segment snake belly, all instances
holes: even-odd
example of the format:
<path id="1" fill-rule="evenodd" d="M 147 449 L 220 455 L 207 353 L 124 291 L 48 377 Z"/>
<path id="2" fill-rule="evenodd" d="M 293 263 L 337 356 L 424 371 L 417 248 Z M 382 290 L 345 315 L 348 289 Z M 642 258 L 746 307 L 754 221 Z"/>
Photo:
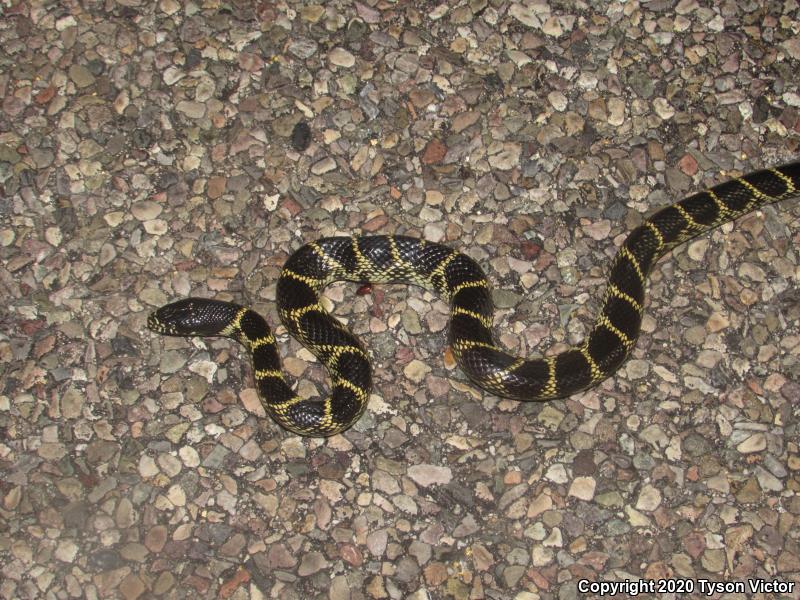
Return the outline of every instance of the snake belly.
<path id="1" fill-rule="evenodd" d="M 319 301 L 322 288 L 334 281 L 414 284 L 433 290 L 450 304 L 448 338 L 455 360 L 470 380 L 487 392 L 521 401 L 542 401 L 565 397 L 598 384 L 619 369 L 637 341 L 642 320 L 647 276 L 658 259 L 680 243 L 769 203 L 800 194 L 800 161 L 751 173 L 716 186 L 657 211 L 629 234 L 611 263 L 606 290 L 595 323 L 583 343 L 554 356 L 528 359 L 511 355 L 496 345 L 492 333 L 493 307 L 489 282 L 477 262 L 447 246 L 401 235 L 322 238 L 301 247 L 287 260 L 277 283 L 276 298 L 279 315 L 286 328 L 324 364 L 331 377 L 331 393 L 322 400 L 298 397 L 284 378 L 275 339 L 266 321 L 253 310 L 230 302 L 192 297 L 163 306 L 150 315 L 147 327 L 160 334 L 186 336 L 227 336 L 242 342 L 251 357 L 257 389 L 267 413 L 283 428 L 304 436 L 327 436 L 342 432 L 355 423 L 366 409 L 371 385 L 371 368 L 368 355 L 360 341 L 341 323 L 327 313 Z"/>

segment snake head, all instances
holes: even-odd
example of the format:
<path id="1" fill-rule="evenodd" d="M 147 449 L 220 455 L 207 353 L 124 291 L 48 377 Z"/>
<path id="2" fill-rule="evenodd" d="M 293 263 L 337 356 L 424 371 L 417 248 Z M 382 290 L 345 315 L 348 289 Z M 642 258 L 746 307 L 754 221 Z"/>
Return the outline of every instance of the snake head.
<path id="1" fill-rule="evenodd" d="M 147 325 L 150 330 L 163 335 L 182 336 L 206 336 L 227 335 L 238 316 L 244 309 L 240 306 L 232 303 L 202 298 L 187 298 L 162 306 L 148 316 Z"/>

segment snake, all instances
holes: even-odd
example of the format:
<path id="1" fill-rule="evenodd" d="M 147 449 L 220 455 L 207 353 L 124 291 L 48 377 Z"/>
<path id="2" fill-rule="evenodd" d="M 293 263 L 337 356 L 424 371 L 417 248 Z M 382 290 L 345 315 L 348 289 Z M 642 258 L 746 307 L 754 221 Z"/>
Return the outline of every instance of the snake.
<path id="1" fill-rule="evenodd" d="M 449 303 L 449 325 L 446 339 L 457 365 L 476 386 L 492 394 L 525 402 L 564 398 L 594 386 L 616 372 L 630 354 L 639 337 L 648 275 L 661 257 L 681 243 L 768 204 L 800 195 L 800 161 L 735 177 L 656 211 L 628 234 L 610 264 L 605 292 L 594 324 L 583 342 L 551 356 L 528 358 L 514 356 L 497 345 L 492 332 L 494 312 L 490 283 L 480 266 L 470 257 L 446 245 L 403 235 L 342 236 L 321 238 L 304 245 L 288 257 L 276 283 L 277 312 L 287 331 L 309 349 L 326 368 L 331 380 L 330 394 L 322 398 L 300 397 L 284 377 L 275 337 L 266 320 L 251 308 L 218 299 L 189 297 L 164 305 L 150 314 L 146 325 L 155 333 L 177 336 L 225 336 L 243 343 L 251 359 L 256 388 L 266 413 L 280 426 L 299 435 L 323 437 L 341 433 L 358 421 L 368 404 L 373 374 L 367 350 L 356 336 L 323 308 L 320 294 L 327 284 L 342 280 L 364 283 L 404 283 L 432 290 Z"/>

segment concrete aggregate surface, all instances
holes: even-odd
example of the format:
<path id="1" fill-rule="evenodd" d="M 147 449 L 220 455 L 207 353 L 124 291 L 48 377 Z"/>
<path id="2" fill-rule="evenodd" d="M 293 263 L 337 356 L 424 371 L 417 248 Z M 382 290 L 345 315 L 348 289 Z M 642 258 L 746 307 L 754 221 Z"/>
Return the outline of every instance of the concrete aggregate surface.
<path id="1" fill-rule="evenodd" d="M 604 597 L 800 599 L 800 206 L 794 200 L 767 207 L 674 249 L 653 270 L 641 340 L 619 372 L 593 390 L 542 405 L 505 401 L 471 387 L 444 346 L 449 307 L 429 292 L 408 286 L 332 284 L 324 302 L 364 340 L 376 370 L 369 409 L 351 431 L 328 439 L 302 439 L 279 428 L 263 413 L 245 351 L 232 340 L 168 338 L 147 331 L 146 317 L 156 306 L 191 295 L 233 300 L 255 307 L 276 327 L 286 370 L 304 397 L 326 393 L 327 374 L 278 322 L 274 302 L 279 269 L 294 250 L 319 236 L 399 233 L 449 244 L 477 259 L 495 286 L 495 330 L 505 347 L 521 354 L 552 353 L 584 339 L 602 295 L 609 260 L 630 230 L 656 209 L 727 178 L 800 158 L 800 6 L 796 0 L 611 0 L 334 1 L 325 3 L 249 0 L 0 1 L 0 385 L 0 598 L 194 598 L 543 600 Z"/>

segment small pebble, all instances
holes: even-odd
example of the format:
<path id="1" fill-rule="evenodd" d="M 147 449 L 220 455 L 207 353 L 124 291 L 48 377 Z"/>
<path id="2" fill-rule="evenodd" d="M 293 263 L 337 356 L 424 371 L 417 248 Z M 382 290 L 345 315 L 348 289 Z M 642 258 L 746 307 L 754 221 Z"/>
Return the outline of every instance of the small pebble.
<path id="1" fill-rule="evenodd" d="M 441 485 L 449 483 L 452 478 L 452 472 L 450 468 L 423 464 L 421 465 L 413 465 L 408 470 L 408 476 L 418 484 L 424 487 L 435 485 Z"/>
<path id="2" fill-rule="evenodd" d="M 322 175 L 331 171 L 335 170 L 337 167 L 336 163 L 334 159 L 330 157 L 327 157 L 313 164 L 310 171 L 316 175 Z"/>
<path id="3" fill-rule="evenodd" d="M 304 152 L 309 146 L 311 142 L 311 130 L 308 124 L 304 121 L 300 121 L 293 127 L 291 135 L 291 144 L 293 148 L 299 152 Z"/>
<path id="4" fill-rule="evenodd" d="M 354 66 L 355 62 L 355 57 L 348 51 L 340 47 L 335 47 L 329 54 L 329 59 L 332 64 L 340 67 L 349 68 Z"/>

